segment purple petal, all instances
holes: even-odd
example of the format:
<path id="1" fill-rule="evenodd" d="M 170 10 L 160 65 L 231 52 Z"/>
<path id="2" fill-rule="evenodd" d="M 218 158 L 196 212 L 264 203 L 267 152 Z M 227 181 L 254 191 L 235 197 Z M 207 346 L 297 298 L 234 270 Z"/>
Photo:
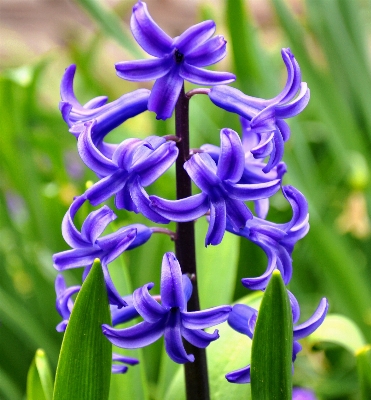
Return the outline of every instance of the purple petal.
<path id="1" fill-rule="evenodd" d="M 308 220 L 309 216 L 308 211 L 308 204 L 304 195 L 298 190 L 292 186 L 287 185 L 282 187 L 282 190 L 285 197 L 289 202 L 293 210 L 293 216 L 291 220 L 288 224 L 284 224 L 286 228 L 290 229 L 290 231 L 296 231 L 300 230 L 304 226 L 308 224 Z"/>
<path id="2" fill-rule="evenodd" d="M 250 373 L 250 365 L 248 365 L 248 366 L 238 370 L 226 374 L 226 379 L 230 382 L 239 384 L 250 383 L 250 378 L 251 380 Z"/>
<path id="3" fill-rule="evenodd" d="M 227 181 L 223 181 L 223 185 L 230 197 L 239 200 L 245 200 L 243 201 L 252 200 L 256 200 L 273 196 L 279 189 L 281 180 L 277 179 L 269 182 L 260 183 L 256 184 L 231 184 Z"/>
<path id="4" fill-rule="evenodd" d="M 229 315 L 228 320 L 228 324 L 235 330 L 240 333 L 247 335 L 251 339 L 252 339 L 255 327 L 258 312 L 253 308 L 243 304 L 237 304 L 233 306 L 232 311 Z"/>
<path id="5" fill-rule="evenodd" d="M 217 176 L 222 180 L 228 180 L 231 182 L 235 183 L 240 180 L 244 170 L 245 164 L 245 157 L 241 141 L 237 133 L 230 129 L 225 128 L 221 130 L 220 134 L 221 146 L 221 150 L 218 163 L 217 172 Z"/>
<path id="6" fill-rule="evenodd" d="M 180 93 L 183 83 L 183 78 L 179 74 L 179 66 L 174 66 L 168 74 L 156 80 L 154 85 L 148 102 L 148 110 L 156 113 L 156 118 L 164 120 L 171 117 Z"/>
<path id="7" fill-rule="evenodd" d="M 323 322 L 328 310 L 328 302 L 326 298 L 322 298 L 318 307 L 312 316 L 305 322 L 301 324 L 294 327 L 294 340 L 297 340 L 306 337 L 315 331 Z"/>
<path id="8" fill-rule="evenodd" d="M 185 350 L 184 347 L 181 334 L 181 319 L 180 315 L 179 310 L 171 310 L 170 313 L 165 330 L 164 334 L 165 346 L 166 351 L 170 358 L 175 362 L 180 364 L 194 361 L 194 357 L 192 354 L 188 355 Z"/>
<path id="9" fill-rule="evenodd" d="M 81 288 L 81 286 L 71 286 L 73 287 L 65 288 L 62 293 L 57 293 L 56 308 L 58 312 L 64 320 L 68 320 L 70 317 L 71 311 L 73 304 L 71 299 L 72 295 L 78 292 Z M 58 275 L 56 279 L 56 286 L 60 284 L 59 281 L 57 284 L 57 281 L 62 279 L 64 284 L 63 276 L 59 275 Z"/>
<path id="10" fill-rule="evenodd" d="M 155 22 L 149 14 L 146 3 L 140 1 L 134 5 L 133 12 L 130 23 L 131 30 L 134 37 L 140 46 L 148 53 L 156 57 L 161 57 L 165 54 L 169 53 L 172 49 L 172 40 Z"/>
<path id="11" fill-rule="evenodd" d="M 268 198 L 266 199 L 255 200 L 254 205 L 255 212 L 258 218 L 265 219 L 268 213 L 269 209 L 269 200 Z"/>
<path id="12" fill-rule="evenodd" d="M 185 311 L 181 312 L 182 323 L 185 328 L 190 329 L 202 329 L 214 326 L 224 322 L 228 319 L 228 316 L 232 309 L 232 306 L 220 306 L 209 309 L 200 311 L 188 312 Z"/>
<path id="13" fill-rule="evenodd" d="M 117 218 L 113 211 L 107 206 L 103 206 L 98 210 L 92 212 L 88 215 L 83 224 L 81 230 L 81 236 L 84 241 L 94 244 L 97 239 L 103 232 L 109 223 Z"/>
<path id="14" fill-rule="evenodd" d="M 163 58 L 150 59 L 120 62 L 115 64 L 117 76 L 123 79 L 131 81 L 143 81 L 154 80 L 162 77 L 168 73 L 171 69 L 174 64 L 174 60 L 171 54 Z"/>
<path id="15" fill-rule="evenodd" d="M 56 270 L 61 271 L 68 269 L 74 268 L 83 267 L 90 265 L 94 262 L 95 258 L 99 258 L 102 252 L 98 247 L 92 247 L 88 248 L 81 248 L 60 252 L 53 255 L 53 265 Z"/>
<path id="16" fill-rule="evenodd" d="M 122 374 L 127 372 L 128 368 L 127 366 L 123 365 L 112 364 L 111 369 L 111 373 L 114 374 Z"/>
<path id="17" fill-rule="evenodd" d="M 131 228 L 136 229 L 137 233 L 137 234 L 134 240 L 127 249 L 128 250 L 134 249 L 135 248 L 147 242 L 150 238 L 152 236 L 153 230 L 142 224 L 132 224 L 127 227 L 127 228 Z"/>
<path id="18" fill-rule="evenodd" d="M 78 101 L 75 96 L 73 88 L 73 83 L 74 77 L 76 70 L 76 65 L 73 64 L 66 68 L 66 69 L 61 81 L 60 92 L 62 102 L 66 102 L 73 106 L 74 107 L 78 108 L 82 108 L 81 104 Z"/>
<path id="19" fill-rule="evenodd" d="M 178 222 L 186 222 L 194 220 L 204 215 L 208 211 L 209 207 L 209 200 L 207 195 L 203 193 L 199 193 L 201 194 L 194 195 L 184 199 L 174 201 L 163 199 L 159 197 L 155 196 L 150 196 L 149 198 L 151 202 L 151 207 L 161 215 L 170 220 Z"/>
<path id="20" fill-rule="evenodd" d="M 106 96 L 99 96 L 97 97 L 92 99 L 86 103 L 85 103 L 83 107 L 87 109 L 92 109 L 99 108 L 106 104 L 108 100 L 108 97 Z"/>
<path id="21" fill-rule="evenodd" d="M 183 328 L 181 331 L 182 336 L 190 343 L 194 346 L 200 348 L 205 348 L 209 345 L 211 341 L 215 341 L 219 338 L 219 334 L 217 329 L 212 333 L 205 332 L 199 329 L 195 330 L 194 330 Z"/>
<path id="22" fill-rule="evenodd" d="M 91 132 L 95 124 L 95 121 L 85 123 L 85 127 L 78 137 L 78 151 L 81 158 L 86 165 L 92 170 L 100 176 L 105 176 L 110 175 L 117 170 L 117 166 L 111 160 L 106 157 L 98 150 L 94 144 L 91 136 Z"/>
<path id="23" fill-rule="evenodd" d="M 288 74 L 286 84 L 284 88 L 280 94 L 266 102 L 273 103 L 284 103 L 291 100 L 296 95 L 299 90 L 301 82 L 301 73 L 300 68 L 294 56 L 289 48 L 283 48 L 281 51 L 282 57 L 287 69 Z"/>
<path id="24" fill-rule="evenodd" d="M 136 235 L 136 229 L 124 229 L 106 236 L 96 241 L 96 244 L 99 245 L 104 253 L 101 257 L 103 263 L 109 264 L 118 257 L 132 244 L 135 239 Z"/>
<path id="25" fill-rule="evenodd" d="M 76 197 L 68 210 L 65 215 L 62 222 L 62 235 L 64 239 L 69 246 L 73 248 L 80 248 L 89 246 L 91 245 L 81 238 L 81 234 L 76 228 L 73 221 L 75 215 L 82 205 L 86 200 L 85 195 Z"/>
<path id="26" fill-rule="evenodd" d="M 215 245 L 219 244 L 222 240 L 226 227 L 226 204 L 223 199 L 219 199 L 210 203 L 210 220 L 208 229 L 205 240 L 205 246 L 210 244 Z"/>
<path id="27" fill-rule="evenodd" d="M 299 304 L 297 300 L 293 294 L 288 290 L 287 291 L 289 297 L 291 309 L 292 309 L 293 321 L 294 325 L 297 322 L 300 317 L 300 309 Z"/>
<path id="28" fill-rule="evenodd" d="M 102 325 L 102 329 L 103 333 L 111 343 L 119 347 L 128 349 L 144 347 L 156 341 L 163 335 L 165 326 L 164 327 L 164 322 L 165 321 L 161 320 L 155 323 L 142 322 L 131 327 L 123 329 L 116 329 L 112 328 L 108 325 L 104 324 Z"/>
<path id="29" fill-rule="evenodd" d="M 314 393 L 309 389 L 307 389 L 296 387 L 294 388 L 293 389 L 292 396 L 292 400 L 317 400 L 317 398 Z"/>
<path id="30" fill-rule="evenodd" d="M 116 305 L 119 309 L 128 305 L 125 300 L 118 292 L 114 284 L 113 283 L 109 273 L 107 265 L 103 259 L 102 261 L 102 268 L 104 276 L 107 292 L 109 303 L 112 305 Z"/>
<path id="31" fill-rule="evenodd" d="M 253 218 L 252 214 L 248 207 L 242 202 L 237 200 L 231 199 L 226 199 L 226 212 L 234 231 L 238 231 L 244 228 L 248 220 Z"/>
<path id="32" fill-rule="evenodd" d="M 185 298 L 183 290 L 183 281 L 181 271 L 181 269 L 178 261 L 173 252 L 168 252 L 163 256 L 161 274 L 161 302 L 163 306 L 167 309 L 174 307 L 178 308 L 182 311 L 186 309 L 186 305 Z"/>
<path id="33" fill-rule="evenodd" d="M 270 156 L 269 162 L 267 164 L 263 169 L 263 172 L 268 172 L 278 164 L 282 159 L 284 151 L 284 144 L 282 136 L 279 130 L 275 130 L 273 140 L 274 145 L 273 150 Z"/>
<path id="34" fill-rule="evenodd" d="M 130 182 L 129 188 L 132 199 L 137 208 L 144 216 L 157 223 L 165 223 L 163 224 L 169 223 L 169 219 L 168 219 L 160 212 L 152 207 L 152 201 L 149 197 L 147 193 L 143 188 L 140 182 L 140 178 L 138 177 Z"/>
<path id="35" fill-rule="evenodd" d="M 140 175 L 141 181 L 142 186 L 145 187 L 150 185 L 169 169 L 175 162 L 179 152 L 176 146 L 175 142 L 166 142 L 160 146 L 155 150 L 144 160 L 142 162 L 140 166 L 133 166 L 133 169 Z"/>
<path id="36" fill-rule="evenodd" d="M 285 143 L 290 137 L 290 128 L 288 124 L 283 120 L 282 119 L 278 119 L 277 121 L 276 119 L 276 124 L 279 129 L 280 132 Z"/>
<path id="37" fill-rule="evenodd" d="M 309 101 L 310 97 L 310 91 L 307 86 L 307 85 L 304 81 L 301 85 L 301 89 L 299 94 L 297 98 L 292 102 L 285 105 L 277 105 L 275 108 L 276 118 L 289 118 L 294 116 L 300 113 L 307 105 Z"/>
<path id="38" fill-rule="evenodd" d="M 167 312 L 167 310 L 155 300 L 153 298 L 149 293 L 148 290 L 152 288 L 154 284 L 150 283 L 134 291 L 133 296 L 133 303 L 138 313 L 142 316 L 145 321 L 152 323 L 159 321 Z"/>
<path id="39" fill-rule="evenodd" d="M 114 152 L 112 156 L 112 161 L 121 169 L 128 171 L 132 168 L 133 158 L 136 152 L 140 147 L 144 145 L 143 140 L 135 138 L 131 138 L 125 140 L 118 145 Z"/>
<path id="40" fill-rule="evenodd" d="M 207 20 L 192 26 L 182 33 L 181 35 L 174 39 L 173 46 L 179 50 L 182 54 L 186 56 L 201 45 L 213 35 L 216 29 L 215 22 L 211 20 Z"/>
<path id="41" fill-rule="evenodd" d="M 192 156 L 188 161 L 184 163 L 184 168 L 194 183 L 203 191 L 209 194 L 213 191 L 215 187 L 219 186 L 221 183 L 221 179 L 217 175 L 217 169 L 215 163 L 210 156 L 206 153 L 197 153 Z"/>
<path id="42" fill-rule="evenodd" d="M 226 41 L 223 36 L 219 35 L 208 40 L 204 43 L 199 46 L 186 56 L 187 64 L 192 65 L 196 67 L 202 67 L 214 64 L 221 60 L 225 57 L 226 53 Z"/>
<path id="43" fill-rule="evenodd" d="M 93 206 L 95 206 L 110 198 L 124 187 L 127 181 L 128 177 L 128 173 L 122 170 L 118 170 L 113 174 L 102 179 L 89 188 L 85 193 L 86 198 L 88 199 Z"/>
<path id="44" fill-rule="evenodd" d="M 198 67 L 191 65 L 184 61 L 179 71 L 179 75 L 184 79 L 195 84 L 200 85 L 206 85 L 210 86 L 227 84 L 233 82 L 236 78 L 234 74 L 228 72 L 214 71 L 202 69 Z"/>
<path id="45" fill-rule="evenodd" d="M 249 97 L 245 95 L 237 89 L 229 86 L 223 85 L 213 87 L 209 93 L 209 97 L 213 103 L 219 107 L 224 109 L 227 111 L 236 113 L 248 120 L 250 120 L 264 107 L 259 103 L 262 103 L 262 100 Z"/>
<path id="46" fill-rule="evenodd" d="M 184 274 L 182 275 L 182 279 L 183 291 L 186 304 L 189 300 L 192 294 L 193 290 L 193 286 L 191 281 L 188 277 L 188 276 Z"/>
<path id="47" fill-rule="evenodd" d="M 114 361 L 128 364 L 132 366 L 139 364 L 139 360 L 138 360 L 135 358 L 130 357 L 115 353 L 113 353 L 112 356 L 112 361 Z"/>
<path id="48" fill-rule="evenodd" d="M 120 309 L 119 309 L 115 306 L 111 306 L 112 324 L 113 326 L 130 321 L 131 320 L 138 317 L 139 315 L 137 311 L 134 306 L 129 304 L 129 305 Z M 125 302 L 129 303 L 127 299 L 124 296 Z"/>

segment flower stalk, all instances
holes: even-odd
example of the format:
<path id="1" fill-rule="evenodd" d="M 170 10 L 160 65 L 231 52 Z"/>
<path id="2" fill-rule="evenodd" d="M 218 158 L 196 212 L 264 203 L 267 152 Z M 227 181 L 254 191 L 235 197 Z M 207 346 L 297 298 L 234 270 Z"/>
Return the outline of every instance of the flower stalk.
<path id="1" fill-rule="evenodd" d="M 189 141 L 189 99 L 185 94 L 183 86 L 175 107 L 175 123 L 176 135 L 179 139 L 177 145 L 179 152 L 176 162 L 176 192 L 177 200 L 192 196 L 191 180 L 183 166 L 189 155 L 190 148 Z M 193 292 L 188 304 L 188 311 L 200 311 L 197 283 L 196 264 L 195 241 L 194 222 L 177 222 L 177 237 L 175 241 L 175 254 L 181 266 L 183 274 L 189 274 L 192 278 Z M 186 394 L 187 400 L 191 400 L 199 399 L 206 400 L 210 398 L 209 393 L 209 389 L 206 354 L 205 349 L 196 347 L 185 341 L 184 345 L 187 352 L 195 355 L 195 362 L 184 364 L 185 370 Z"/>

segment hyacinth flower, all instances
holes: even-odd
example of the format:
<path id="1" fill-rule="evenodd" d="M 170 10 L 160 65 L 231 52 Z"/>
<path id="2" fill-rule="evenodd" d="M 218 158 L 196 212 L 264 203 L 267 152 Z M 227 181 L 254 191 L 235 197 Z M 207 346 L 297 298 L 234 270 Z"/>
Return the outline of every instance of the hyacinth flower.
<path id="1" fill-rule="evenodd" d="M 182 222 L 194 220 L 202 216 L 210 209 L 209 226 L 204 245 L 216 245 L 220 243 L 226 230 L 227 218 L 233 229 L 237 232 L 246 226 L 246 222 L 254 216 L 243 201 L 262 199 L 272 196 L 280 188 L 280 179 L 275 179 L 267 182 L 254 184 L 239 184 L 245 168 L 245 157 L 240 138 L 235 131 L 226 128 L 221 130 L 220 136 L 221 140 L 221 148 L 218 166 L 208 153 L 198 153 L 192 156 L 183 166 L 193 181 L 203 192 L 184 199 L 172 201 L 163 199 L 156 196 L 150 196 L 152 206 L 159 214 L 173 221 Z"/>
<path id="2" fill-rule="evenodd" d="M 121 78 L 131 81 L 141 81 L 156 80 L 148 100 L 148 110 L 155 112 L 158 119 L 167 119 L 171 116 L 180 93 L 184 80 L 201 85 L 215 85 L 232 83 L 236 78 L 233 74 L 226 72 L 209 71 L 202 68 L 216 63 L 226 56 L 226 42 L 222 36 L 212 37 L 215 31 L 215 22 L 210 20 L 200 23 L 189 28 L 179 36 L 171 38 L 157 25 L 148 12 L 146 3 L 138 1 L 134 6 L 130 24 L 132 33 L 139 45 L 149 54 L 156 58 L 151 59 L 120 62 L 116 64 L 117 75 Z"/>
<path id="3" fill-rule="evenodd" d="M 121 228 L 117 232 L 100 237 L 103 232 L 110 222 L 117 218 L 110 208 L 106 206 L 101 207 L 99 210 L 91 212 L 82 225 L 81 232 L 77 230 L 73 222 L 74 216 L 86 200 L 85 196 L 79 196 L 74 201 L 67 212 L 62 223 L 62 234 L 65 241 L 73 249 L 53 254 L 53 260 L 54 266 L 59 272 L 70 268 L 85 267 L 84 277 L 88 273 L 95 259 L 99 258 L 101 261 L 106 284 L 110 303 L 122 307 L 128 305 L 125 301 L 118 293 L 110 277 L 107 265 L 115 259 L 126 250 L 139 246 L 147 241 L 152 234 L 152 230 L 141 224 L 136 224 Z"/>
<path id="4" fill-rule="evenodd" d="M 127 349 L 144 347 L 164 336 L 165 348 L 170 358 L 175 362 L 179 363 L 194 362 L 194 355 L 186 353 L 182 340 L 182 337 L 196 347 L 204 348 L 219 337 L 217 329 L 212 333 L 206 333 L 203 329 L 217 325 L 227 320 L 231 306 L 221 306 L 201 311 L 187 312 L 187 303 L 192 293 L 192 283 L 186 275 L 182 275 L 179 263 L 174 254 L 170 252 L 164 255 L 162 263 L 160 294 L 161 294 L 161 305 L 150 295 L 149 291 L 155 284 L 150 283 L 136 290 L 133 295 L 133 304 L 138 313 L 143 317 L 144 321 L 126 329 L 114 329 L 106 324 L 102 325 L 103 332 L 114 345 Z"/>
<path id="5" fill-rule="evenodd" d="M 232 233 L 246 238 L 260 247 L 266 253 L 268 260 L 268 265 L 266 270 L 260 277 L 248 278 L 243 278 L 241 281 L 244 286 L 252 290 L 264 290 L 266 287 L 275 268 L 279 269 L 285 284 L 288 284 L 292 275 L 292 263 L 291 254 L 297 241 L 304 237 L 307 233 L 309 229 L 309 223 L 308 204 L 303 194 L 292 186 L 284 186 L 282 189 L 283 194 L 292 207 L 293 215 L 290 221 L 283 224 L 279 224 L 255 217 L 247 221 L 246 226 L 237 232 L 233 228 L 227 221 L 227 230 Z"/>
<path id="6" fill-rule="evenodd" d="M 115 195 L 115 204 L 118 209 L 125 209 L 136 213 L 140 212 L 148 218 L 157 223 L 168 223 L 169 220 L 161 216 L 151 208 L 149 199 L 144 187 L 149 186 L 174 164 L 178 154 L 178 150 L 174 141 L 166 141 L 165 138 L 154 136 L 149 137 L 144 140 L 136 139 L 128 139 L 119 144 L 112 155 L 112 160 L 98 150 L 93 141 L 91 135 L 94 122 L 85 123 L 85 129 L 78 138 L 78 151 L 84 163 L 102 179 L 89 188 L 85 193 L 86 197 L 94 207 Z"/>
<path id="7" fill-rule="evenodd" d="M 229 86 L 223 85 L 212 88 L 209 93 L 210 100 L 218 106 L 230 112 L 236 113 L 246 119 L 246 134 L 250 131 L 259 135 L 259 143 L 250 150 L 255 158 L 264 158 L 269 156 L 269 160 L 263 171 L 268 172 L 282 160 L 284 149 L 284 143 L 289 139 L 290 133 L 290 129 L 284 119 L 290 118 L 300 113 L 307 106 L 310 96 L 310 92 L 305 82 L 301 82 L 301 73 L 300 68 L 294 56 L 287 47 L 282 50 L 282 57 L 287 69 L 288 76 L 286 84 L 282 92 L 274 98 L 267 100 L 256 98 L 246 95 L 237 89 Z"/>
<path id="8" fill-rule="evenodd" d="M 73 301 L 71 297 L 78 292 L 82 288 L 79 285 L 68 287 L 62 275 L 57 275 L 55 283 L 55 288 L 57 296 L 56 305 L 57 310 L 64 320 L 56 326 L 56 330 L 59 332 L 65 332 L 73 307 Z M 132 296 L 125 296 L 125 300 L 128 306 L 122 309 L 118 309 L 114 306 L 110 306 L 111 310 L 112 322 L 114 326 L 120 323 L 126 322 L 138 316 L 138 314 L 132 304 Z M 119 354 L 113 353 L 112 356 L 112 361 L 118 363 L 131 365 L 135 365 L 139 363 L 137 359 Z M 111 370 L 112 373 L 126 373 L 128 369 L 127 365 L 113 364 Z"/>
<path id="9" fill-rule="evenodd" d="M 317 329 L 323 322 L 328 310 L 328 302 L 326 298 L 322 299 L 313 315 L 306 321 L 298 325 L 296 325 L 300 317 L 300 307 L 294 295 L 288 291 L 292 312 L 294 328 L 293 329 L 293 346 L 292 361 L 294 362 L 298 353 L 302 348 L 302 347 L 297 340 L 307 337 Z M 238 332 L 248 336 L 251 339 L 253 339 L 254 331 L 258 315 L 258 310 L 243 304 L 235 304 L 228 318 L 228 323 L 232 328 Z M 250 383 L 250 364 L 247 367 L 231 372 L 226 375 L 227 380 L 232 383 Z"/>
<path id="10" fill-rule="evenodd" d="M 248 121 L 240 116 L 240 120 L 242 128 L 242 145 L 245 156 L 245 167 L 241 178 L 238 183 L 244 184 L 248 184 L 268 182 L 277 179 L 282 179 L 283 176 L 287 171 L 285 162 L 280 162 L 267 173 L 262 172 L 266 164 L 259 159 L 255 159 L 250 151 L 259 143 L 259 135 L 255 132 L 248 130 Z M 269 209 L 269 198 L 264 199 L 259 199 L 254 201 L 254 207 L 256 215 L 260 218 L 265 219 Z M 200 150 L 208 153 L 212 157 L 216 164 L 218 164 L 220 153 L 220 147 L 210 144 L 206 144 L 201 146 Z"/>
<path id="11" fill-rule="evenodd" d="M 111 147 L 116 146 L 102 143 L 105 136 L 112 130 L 130 118 L 135 116 L 147 110 L 147 105 L 150 91 L 146 89 L 139 89 L 121 96 L 120 98 L 110 103 L 106 104 L 107 100 L 107 96 L 100 96 L 93 99 L 84 105 L 81 105 L 74 94 L 73 83 L 76 70 L 76 65 L 71 65 L 66 69 L 61 82 L 60 92 L 62 100 L 59 105 L 62 116 L 69 127 L 72 134 L 77 138 L 84 129 L 85 122 L 95 121 L 92 138 L 96 146 L 108 156 L 112 151 Z"/>

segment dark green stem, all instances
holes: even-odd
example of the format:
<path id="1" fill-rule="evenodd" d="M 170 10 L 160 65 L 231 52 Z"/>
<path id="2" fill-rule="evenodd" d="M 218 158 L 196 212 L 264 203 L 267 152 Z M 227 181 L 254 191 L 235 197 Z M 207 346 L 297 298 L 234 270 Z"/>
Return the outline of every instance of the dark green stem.
<path id="1" fill-rule="evenodd" d="M 191 180 L 183 167 L 184 163 L 189 158 L 189 100 L 185 95 L 183 86 L 175 108 L 176 135 L 180 140 L 177 144 L 179 153 L 176 164 L 177 199 L 185 198 L 192 195 Z M 196 263 L 194 222 L 191 222 L 183 222 L 177 224 L 177 238 L 175 242 L 175 252 L 181 266 L 183 274 L 187 274 L 192 277 L 193 291 L 187 306 L 189 311 L 196 311 L 200 310 L 197 284 Z M 205 349 L 198 348 L 185 341 L 184 343 L 186 351 L 194 355 L 196 360 L 192 363 L 185 363 L 185 369 L 186 395 L 187 400 L 209 400 L 209 389 L 206 354 Z"/>

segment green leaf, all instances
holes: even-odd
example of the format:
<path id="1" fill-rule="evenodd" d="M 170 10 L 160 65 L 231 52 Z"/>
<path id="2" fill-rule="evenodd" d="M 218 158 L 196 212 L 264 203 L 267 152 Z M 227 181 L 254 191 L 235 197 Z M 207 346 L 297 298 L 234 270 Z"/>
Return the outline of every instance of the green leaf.
<path id="1" fill-rule="evenodd" d="M 106 323 L 111 324 L 110 313 L 105 283 L 100 261 L 97 259 L 83 284 L 75 302 L 67 328 L 64 336 L 57 369 L 53 400 L 107 400 L 109 392 L 111 372 L 112 346 L 102 333 L 101 324 Z"/>
<path id="2" fill-rule="evenodd" d="M 28 373 L 27 380 L 27 400 L 51 400 L 53 393 L 53 380 L 52 375 L 48 361 L 45 353 L 43 349 L 38 349 L 32 362 Z"/>
<path id="3" fill-rule="evenodd" d="M 356 354 L 357 362 L 358 377 L 361 390 L 361 400 L 371 400 L 371 345 L 368 344 L 359 349 Z"/>
<path id="4" fill-rule="evenodd" d="M 335 314 L 329 314 L 325 319 L 321 326 L 313 333 L 307 339 L 311 345 L 314 345 L 323 342 L 333 343 L 341 346 L 347 349 L 353 354 L 366 344 L 366 342 L 361 330 L 352 320 L 344 316 Z"/>
<path id="5" fill-rule="evenodd" d="M 272 275 L 263 297 L 259 311 L 252 344 L 251 369 L 251 393 L 254 400 L 268 399 L 287 400 L 292 398 L 292 365 L 293 331 L 292 312 L 287 292 L 279 271 L 275 270 Z"/>

